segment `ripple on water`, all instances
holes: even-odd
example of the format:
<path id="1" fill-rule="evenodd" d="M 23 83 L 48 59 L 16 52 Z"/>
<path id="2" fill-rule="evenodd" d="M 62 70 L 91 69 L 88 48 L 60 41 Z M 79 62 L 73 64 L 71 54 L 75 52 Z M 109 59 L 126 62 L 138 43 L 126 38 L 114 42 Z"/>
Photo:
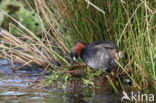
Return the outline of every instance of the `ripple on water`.
<path id="1" fill-rule="evenodd" d="M 23 92 L 11 91 L 8 91 L 0 93 L 0 96 L 12 96 L 17 95 L 15 96 L 27 95 L 28 93 L 27 92 Z"/>
<path id="2" fill-rule="evenodd" d="M 30 99 L 43 99 L 43 97 L 33 97 Z"/>

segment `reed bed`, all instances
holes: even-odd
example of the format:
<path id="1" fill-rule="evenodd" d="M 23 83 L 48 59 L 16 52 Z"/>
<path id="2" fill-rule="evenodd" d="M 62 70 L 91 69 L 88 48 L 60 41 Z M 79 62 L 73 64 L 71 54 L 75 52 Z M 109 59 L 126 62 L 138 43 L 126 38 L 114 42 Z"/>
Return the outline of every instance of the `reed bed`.
<path id="1" fill-rule="evenodd" d="M 1 57 L 20 62 L 25 65 L 30 64 L 34 62 L 45 67 L 53 68 L 53 71 L 59 71 L 55 61 L 61 64 L 61 70 L 69 70 L 69 56 L 70 48 L 77 42 L 82 41 L 88 43 L 98 40 L 107 40 L 112 41 L 118 45 L 119 49 L 124 52 L 123 56 L 118 64 L 121 70 L 120 75 L 125 75 L 131 79 L 133 83 L 133 87 L 140 90 L 143 89 L 154 88 L 156 91 L 156 31 L 155 27 L 156 17 L 155 19 L 156 13 L 155 4 L 154 0 L 131 0 L 133 1 L 119 0 L 112 1 L 110 0 L 97 0 L 99 1 L 91 0 L 50 0 L 25 0 L 25 2 L 33 13 L 38 16 L 37 17 L 41 26 L 41 30 L 37 33 L 33 33 L 31 29 L 22 24 L 7 13 L 6 11 L 2 10 L 5 15 L 15 22 L 9 27 L 17 30 L 18 36 L 13 34 L 10 28 L 9 33 L 5 30 L 1 29 L 0 34 L 1 38 L 0 39 L 0 47 Z M 62 78 L 61 73 L 57 73 L 56 72 L 57 76 L 51 76 L 51 82 L 49 79 L 48 83 L 52 83 L 52 79 L 56 81 L 59 77 L 67 83 L 67 79 L 72 79 L 71 75 L 67 75 Z M 93 86 L 95 83 L 91 81 L 93 77 L 91 72 L 87 72 L 88 77 L 82 78 L 83 84 L 89 84 Z M 109 77 L 110 84 L 114 84 L 113 83 Z M 122 82 L 117 85 L 122 87 Z M 117 91 L 116 87 L 112 85 L 115 90 Z M 117 79 L 120 81 L 120 78 Z M 17 24 L 18 26 L 14 25 Z"/>

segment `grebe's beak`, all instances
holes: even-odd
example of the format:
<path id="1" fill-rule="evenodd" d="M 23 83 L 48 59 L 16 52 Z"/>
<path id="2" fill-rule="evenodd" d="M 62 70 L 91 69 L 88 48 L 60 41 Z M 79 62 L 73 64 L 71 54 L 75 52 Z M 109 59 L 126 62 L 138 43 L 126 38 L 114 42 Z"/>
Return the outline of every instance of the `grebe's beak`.
<path id="1" fill-rule="evenodd" d="M 73 65 L 76 60 L 76 57 L 72 57 L 70 62 L 70 66 L 74 66 Z"/>

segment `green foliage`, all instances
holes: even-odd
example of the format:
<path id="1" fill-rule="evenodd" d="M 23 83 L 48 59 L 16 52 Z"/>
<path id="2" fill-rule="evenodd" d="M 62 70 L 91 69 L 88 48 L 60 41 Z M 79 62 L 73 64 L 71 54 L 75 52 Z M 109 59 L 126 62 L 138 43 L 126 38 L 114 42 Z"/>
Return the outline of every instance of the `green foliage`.
<path id="1" fill-rule="evenodd" d="M 50 85 L 54 87 L 66 89 L 68 86 L 69 84 L 70 86 L 70 82 L 68 82 L 72 80 L 72 79 L 71 75 L 67 73 L 63 73 L 63 71 L 62 70 L 58 70 L 56 71 L 52 71 L 52 73 L 50 77 L 49 76 L 49 81 L 48 79 L 45 83 L 44 82 L 45 86 L 49 86 Z"/>
<path id="2" fill-rule="evenodd" d="M 107 74 L 106 76 L 113 88 L 116 93 L 118 93 L 119 92 L 115 85 L 113 83 L 111 79 Z"/>
<path id="3" fill-rule="evenodd" d="M 39 64 L 45 62 L 52 67 L 56 67 L 52 61 L 56 60 L 64 66 L 68 66 L 68 63 L 65 58 L 69 58 L 69 51 L 72 46 L 77 42 L 82 41 L 88 43 L 98 40 L 108 40 L 112 41 L 118 45 L 120 50 L 124 51 L 124 55 L 121 59 L 119 65 L 120 69 L 123 73 L 123 75 L 127 75 L 133 82 L 133 86 L 137 89 L 139 89 L 151 87 L 155 89 L 156 85 L 156 35 L 155 24 L 156 20 L 155 18 L 156 12 L 154 2 L 150 0 L 135 0 L 129 1 L 123 0 L 103 0 L 99 1 L 95 0 L 91 0 L 89 1 L 96 6 L 89 5 L 85 0 L 58 0 L 54 1 L 40 0 L 34 0 L 29 2 L 26 0 L 27 4 L 30 9 L 24 9 L 26 7 L 16 2 L 17 7 L 16 12 L 12 12 L 4 9 L 9 15 L 17 20 L 12 23 L 11 30 L 17 37 L 19 33 L 19 35 L 24 37 L 28 36 L 29 43 L 33 44 L 33 47 L 25 41 L 23 42 L 27 44 L 13 42 L 14 46 L 25 45 L 31 50 L 31 52 L 24 49 L 27 54 L 23 55 L 15 55 L 22 58 L 21 60 L 25 59 L 24 57 L 28 57 L 30 58 L 25 60 L 28 62 L 31 58 L 36 59 L 33 61 L 39 60 Z M 58 85 L 64 88 L 73 78 L 69 73 L 62 74 L 62 71 L 58 70 L 54 70 L 52 74 L 46 84 L 52 84 L 57 81 L 57 85 Z M 101 71 L 94 72 L 89 68 L 84 68 L 87 72 L 86 76 L 81 78 L 85 86 L 90 86 L 95 87 L 94 78 L 101 76 Z M 38 48 L 34 46 L 36 44 L 44 49 L 44 53 L 37 52 Z M 108 79 L 116 92 L 118 91 L 109 77 Z M 41 31 L 42 37 L 37 38 L 35 34 Z M 7 29 L 10 22 L 7 21 Z M 22 30 L 22 34 L 18 31 Z M 39 58 L 42 53 L 41 60 Z M 53 60 L 51 59 L 51 55 L 53 56 Z M 103 12 L 98 9 L 96 8 L 100 8 Z M 19 25 L 20 22 L 23 26 Z M 55 11 L 57 8 L 57 12 Z M 16 29 L 19 28 L 20 30 Z M 7 42 L 8 40 L 4 41 Z M 38 54 L 40 55 L 33 55 Z M 16 22 L 19 21 L 19 23 Z"/>
<path id="4" fill-rule="evenodd" d="M 41 25 L 38 15 L 32 11 L 29 10 L 24 8 L 24 7 L 21 6 L 19 13 L 20 11 L 20 16 L 18 13 L 18 21 L 25 26 L 29 28 L 27 29 L 29 29 L 35 33 L 40 32 L 41 28 Z"/>
<path id="5" fill-rule="evenodd" d="M 35 33 L 39 33 L 41 29 L 41 25 L 38 15 L 33 11 L 29 9 L 24 7 L 24 5 L 20 3 L 15 0 L 6 0 L 8 1 L 3 0 L 3 1 L 0 5 L 1 5 L 1 9 L 3 9 L 5 11 L 22 24 L 27 27 L 27 28 Z M 21 27 L 16 24 L 16 22 L 14 22 L 9 18 L 5 16 L 2 17 L 5 18 L 1 20 L 0 23 L 3 26 L 1 27 L 8 29 L 10 24 L 11 29 L 10 27 L 12 33 L 16 35 L 19 33 L 18 30 L 15 29 L 17 28 L 22 29 Z M 16 27 L 11 26 L 13 25 L 17 27 L 15 28 Z M 1 14 L 3 14 L 2 12 Z"/>
<path id="6" fill-rule="evenodd" d="M 24 7 L 21 6 L 19 11 L 14 14 L 15 17 L 16 15 L 17 20 L 26 27 L 30 30 L 34 32 L 34 33 L 38 33 L 38 35 L 41 29 L 41 23 L 40 23 L 38 15 L 29 10 L 24 8 Z M 11 27 L 11 29 L 12 33 L 18 36 L 20 36 L 16 34 L 19 34 L 18 30 L 16 30 L 14 26 L 12 26 L 13 25 L 15 24 L 12 24 Z M 21 29 L 23 29 L 18 26 L 15 27 Z M 25 30 L 24 32 L 26 32 Z"/>
<path id="7" fill-rule="evenodd" d="M 91 5 L 87 6 L 87 2 L 83 1 L 58 0 L 58 4 L 60 5 L 60 11 L 64 11 L 64 16 L 66 23 L 65 29 L 67 29 L 68 33 L 64 35 L 69 35 L 70 38 L 68 42 L 74 44 L 75 42 L 82 41 L 89 43 L 96 40 L 110 40 L 114 42 L 119 46 L 120 50 L 123 50 L 125 54 L 120 62 L 120 66 L 125 73 L 131 78 L 135 86 L 140 89 L 148 86 L 150 81 L 149 80 L 156 81 L 156 72 L 155 57 L 156 55 L 155 50 L 155 46 L 154 46 L 156 41 L 155 36 L 156 32 L 154 28 L 155 28 L 155 18 L 156 12 L 154 7 L 154 3 L 149 0 L 139 1 L 140 0 L 126 1 L 112 1 L 108 0 L 104 1 L 100 1 L 90 0 L 90 2 L 96 5 L 97 9 Z M 84 79 L 85 85 L 92 84 L 89 78 Z M 106 14 L 101 13 L 97 8 L 101 8 Z M 92 73 L 88 73 L 89 76 L 93 75 Z"/>
<path id="8" fill-rule="evenodd" d="M 94 82 L 94 77 L 99 74 L 95 72 L 94 74 L 91 69 L 87 67 L 86 70 L 87 68 L 87 73 L 86 77 L 82 78 L 83 84 L 87 87 L 91 86 L 94 87 L 95 87 Z M 98 70 L 98 72 L 99 72 L 99 71 Z"/>

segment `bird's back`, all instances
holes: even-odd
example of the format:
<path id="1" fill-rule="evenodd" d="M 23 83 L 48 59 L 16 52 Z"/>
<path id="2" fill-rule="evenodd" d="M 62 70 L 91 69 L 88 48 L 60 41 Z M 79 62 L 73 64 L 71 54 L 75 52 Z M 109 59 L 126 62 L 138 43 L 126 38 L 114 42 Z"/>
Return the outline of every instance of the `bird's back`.
<path id="1" fill-rule="evenodd" d="M 104 71 L 108 69 L 112 69 L 112 68 L 116 67 L 116 64 L 113 57 L 117 51 L 117 47 L 114 43 L 110 42 L 102 41 L 96 41 L 98 42 L 94 42 L 86 46 L 82 51 L 81 57 L 84 62 L 90 67 L 96 69 L 103 69 Z"/>

